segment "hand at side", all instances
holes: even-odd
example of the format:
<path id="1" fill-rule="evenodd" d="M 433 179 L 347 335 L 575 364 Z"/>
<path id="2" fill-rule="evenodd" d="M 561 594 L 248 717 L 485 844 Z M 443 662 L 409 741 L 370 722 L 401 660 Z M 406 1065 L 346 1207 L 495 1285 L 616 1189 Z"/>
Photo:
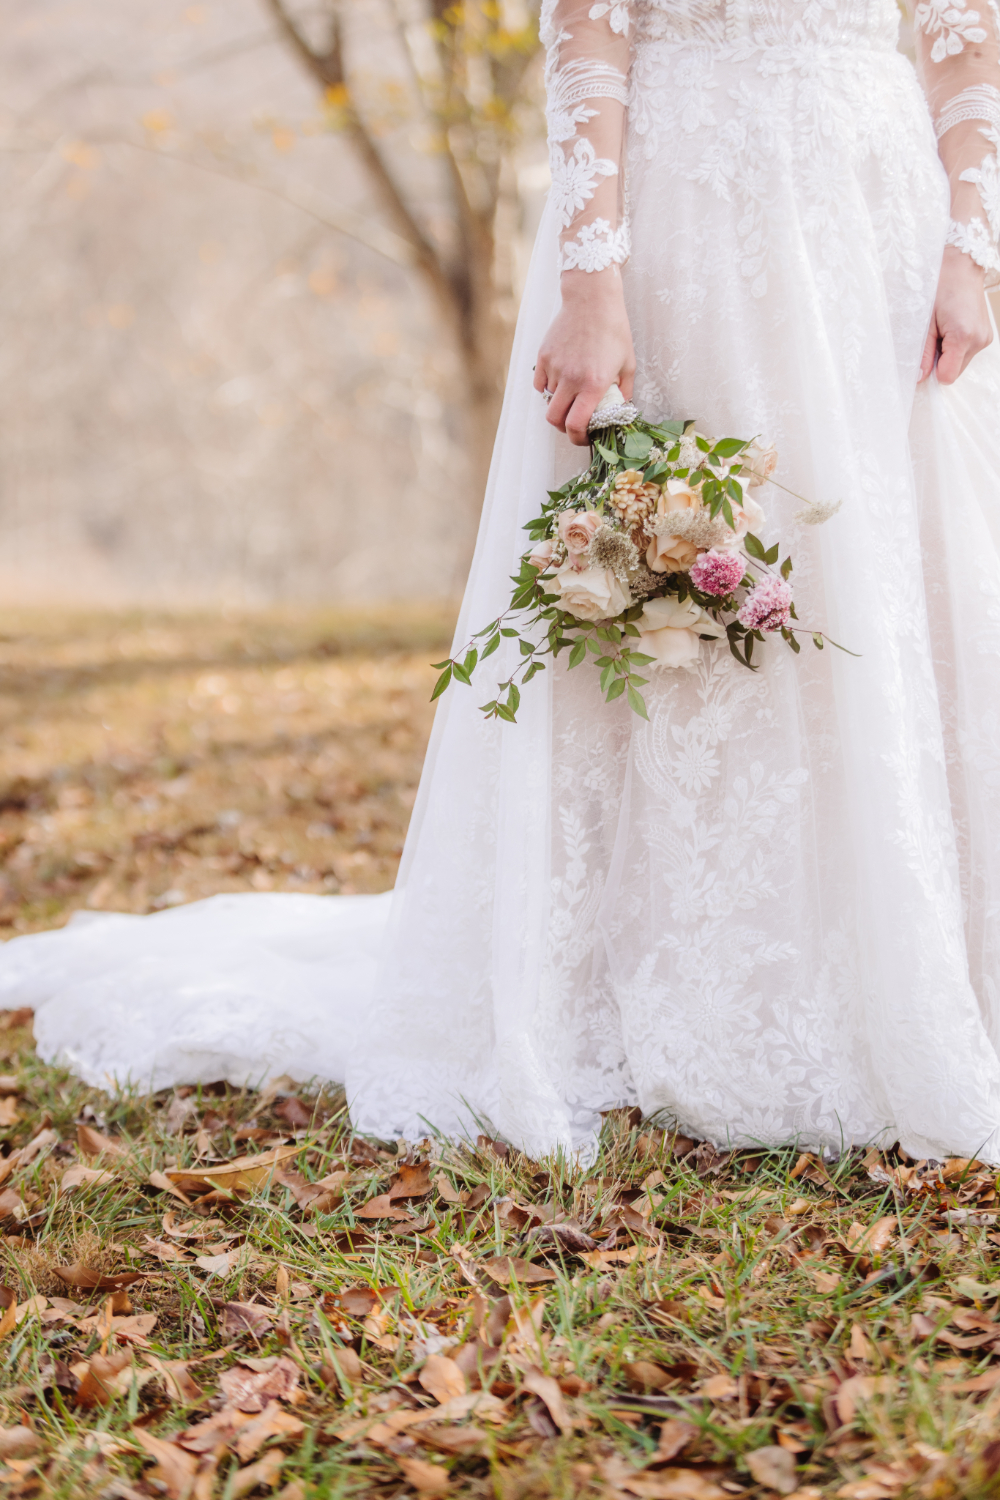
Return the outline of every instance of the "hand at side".
<path id="1" fill-rule="evenodd" d="M 626 399 L 631 397 L 636 361 L 618 266 L 600 272 L 566 271 L 561 276 L 562 306 L 546 335 L 538 355 L 534 383 L 536 390 L 553 392 L 546 419 L 579 446 L 588 445 L 587 422 L 610 385 L 617 383 Z"/>
<path id="2" fill-rule="evenodd" d="M 936 365 L 939 383 L 947 385 L 956 381 L 973 357 L 992 342 L 992 332 L 984 287 L 984 271 L 967 255 L 949 244 L 945 249 L 933 313 L 921 362 L 919 382 L 926 380 Z"/>

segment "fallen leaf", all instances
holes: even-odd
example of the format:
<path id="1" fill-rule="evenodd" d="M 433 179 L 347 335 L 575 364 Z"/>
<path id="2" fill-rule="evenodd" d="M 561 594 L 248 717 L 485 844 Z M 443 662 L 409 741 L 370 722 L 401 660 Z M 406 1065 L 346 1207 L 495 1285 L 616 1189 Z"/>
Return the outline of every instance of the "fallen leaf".
<path id="1" fill-rule="evenodd" d="M 557 1273 L 548 1267 L 539 1265 L 520 1258 L 506 1255 L 475 1263 L 475 1265 L 494 1281 L 505 1286 L 515 1282 L 521 1285 L 531 1285 L 554 1282 L 558 1279 Z"/>
<path id="2" fill-rule="evenodd" d="M 402 1163 L 389 1188 L 388 1195 L 390 1201 L 426 1196 L 431 1190 L 430 1163 L 425 1162 L 417 1164 Z"/>
<path id="3" fill-rule="evenodd" d="M 12 1219 L 20 1224 L 28 1215 L 28 1210 L 20 1195 L 15 1189 L 5 1188 L 0 1193 L 0 1221 Z"/>
<path id="4" fill-rule="evenodd" d="M 738 1387 L 736 1382 L 729 1376 L 724 1373 L 708 1378 L 699 1388 L 698 1393 L 711 1401 L 720 1401 L 734 1399 L 738 1394 Z"/>
<path id="5" fill-rule="evenodd" d="M 839 1272 L 828 1272 L 814 1268 L 811 1273 L 818 1291 L 823 1294 L 830 1294 L 840 1285 L 842 1277 Z"/>
<path id="6" fill-rule="evenodd" d="M 532 1239 L 544 1244 L 551 1244 L 556 1248 L 571 1254 L 580 1254 L 593 1251 L 599 1247 L 597 1241 L 572 1220 L 563 1222 L 539 1225 L 531 1233 Z"/>
<path id="7" fill-rule="evenodd" d="M 174 1170 L 164 1174 L 170 1183 L 187 1193 L 201 1194 L 212 1188 L 235 1193 L 248 1193 L 266 1186 L 273 1178 L 278 1167 L 307 1148 L 305 1142 L 295 1145 L 278 1147 L 268 1152 L 239 1157 L 222 1164 L 185 1170 Z"/>
<path id="8" fill-rule="evenodd" d="M 370 1199 L 354 1210 L 356 1218 L 367 1220 L 391 1219 L 398 1220 L 408 1220 L 410 1216 L 405 1210 L 395 1208 L 392 1203 L 389 1194 L 385 1193 Z"/>
<path id="9" fill-rule="evenodd" d="M 896 1386 L 893 1377 L 882 1376 L 854 1375 L 845 1381 L 838 1387 L 835 1396 L 837 1411 L 841 1424 L 846 1426 L 852 1423 L 860 1404 L 869 1402 L 874 1395 L 890 1393 Z"/>
<path id="10" fill-rule="evenodd" d="M 449 1488 L 450 1481 L 447 1469 L 421 1459 L 398 1456 L 396 1460 L 408 1483 L 420 1493 L 441 1494 Z"/>
<path id="11" fill-rule="evenodd" d="M 233 1445 L 240 1463 L 244 1463 L 253 1458 L 265 1441 L 275 1437 L 287 1440 L 300 1436 L 305 1431 L 305 1424 L 298 1418 L 284 1411 L 275 1400 L 269 1403 L 260 1414 L 241 1426 L 236 1433 Z"/>
<path id="12" fill-rule="evenodd" d="M 64 1193 L 76 1187 L 82 1186 L 109 1185 L 117 1181 L 115 1173 L 109 1170 L 92 1168 L 80 1163 L 76 1163 L 67 1168 L 62 1175 L 60 1182 L 60 1192 Z"/>
<path id="13" fill-rule="evenodd" d="M 273 1323 L 268 1310 L 260 1305 L 236 1302 L 226 1302 L 221 1309 L 223 1330 L 226 1337 L 233 1338 L 249 1333 L 258 1339 L 272 1330 Z"/>
<path id="14" fill-rule="evenodd" d="M 188 1262 L 190 1258 L 182 1248 L 165 1241 L 153 1239 L 145 1236 L 141 1253 L 154 1257 L 164 1263 Z"/>
<path id="15" fill-rule="evenodd" d="M 961 1393 L 973 1393 L 991 1390 L 1000 1385 L 1000 1367 L 989 1370 L 978 1376 L 965 1380 L 956 1382 L 951 1386 L 952 1390 Z"/>
<path id="16" fill-rule="evenodd" d="M 280 1118 L 294 1130 L 309 1127 L 313 1122 L 315 1114 L 315 1108 L 311 1108 L 296 1096 L 292 1095 L 284 1099 L 274 1107 L 273 1113 Z"/>
<path id="17" fill-rule="evenodd" d="M 784 1495 L 790 1495 L 797 1487 L 795 1455 L 780 1446 L 764 1446 L 746 1454 L 747 1467 L 756 1483 Z"/>
<path id="18" fill-rule="evenodd" d="M 987 1284 L 981 1283 L 967 1276 L 960 1276 L 955 1278 L 953 1285 L 956 1292 L 961 1296 L 970 1300 L 981 1301 L 992 1300 L 1000 1296 L 1000 1280 Z"/>
<path id="19" fill-rule="evenodd" d="M 74 1399 L 77 1405 L 88 1409 L 108 1404 L 115 1398 L 126 1394 L 131 1386 L 133 1356 L 130 1351 L 120 1350 L 107 1355 L 95 1354 L 87 1363 Z"/>
<path id="20" fill-rule="evenodd" d="M 451 1359 L 443 1355 L 431 1355 L 425 1362 L 418 1376 L 420 1385 L 441 1404 L 452 1398 L 464 1395 L 468 1388 L 466 1378 L 459 1366 Z"/>
<path id="21" fill-rule="evenodd" d="M 125 1272 L 114 1274 L 106 1274 L 86 1267 L 77 1262 L 67 1267 L 53 1267 L 53 1272 L 67 1285 L 86 1290 L 115 1291 L 133 1284 L 143 1279 L 143 1273 Z"/>
<path id="22" fill-rule="evenodd" d="M 562 1393 L 556 1380 L 546 1375 L 536 1367 L 532 1367 L 523 1372 L 523 1381 L 524 1387 L 542 1400 L 555 1426 L 564 1433 L 572 1430 L 572 1421 L 567 1410 Z"/>
<path id="23" fill-rule="evenodd" d="M 41 1437 L 31 1428 L 21 1424 L 7 1429 L 0 1428 L 0 1460 L 19 1459 L 27 1458 L 41 1448 Z"/>
<path id="24" fill-rule="evenodd" d="M 3 1309 L 3 1313 L 0 1319 L 0 1338 L 6 1337 L 14 1332 L 17 1326 L 17 1306 L 16 1295 L 12 1289 L 6 1286 L 0 1286 L 0 1305 Z"/>
<path id="25" fill-rule="evenodd" d="M 345 1185 L 351 1174 L 347 1171 L 336 1171 L 315 1182 L 310 1182 L 299 1173 L 279 1171 L 275 1180 L 288 1188 L 299 1207 L 312 1214 L 331 1212 L 343 1199 Z"/>
<path id="26" fill-rule="evenodd" d="M 262 1459 L 240 1470 L 228 1480 L 227 1491 L 232 1500 L 237 1500 L 259 1487 L 268 1489 L 273 1488 L 285 1460 L 285 1456 L 278 1448 L 267 1453 Z"/>
<path id="27" fill-rule="evenodd" d="M 17 1098 L 11 1094 L 0 1098 L 0 1127 L 7 1128 L 15 1126 L 20 1118 Z"/>
<path id="28" fill-rule="evenodd" d="M 181 1360 L 163 1360 L 152 1354 L 146 1354 L 144 1358 L 147 1366 L 154 1370 L 162 1379 L 169 1398 L 181 1404 L 193 1404 L 201 1399 L 203 1393 L 190 1375 L 188 1362 Z"/>
<path id="29" fill-rule="evenodd" d="M 350 1386 L 357 1384 L 362 1378 L 363 1371 L 360 1359 L 351 1347 L 337 1347 L 328 1353 L 328 1362 L 323 1364 L 320 1371 L 320 1377 L 328 1386 L 342 1379 Z"/>
<path id="30" fill-rule="evenodd" d="M 196 1256 L 193 1263 L 210 1275 L 228 1276 L 247 1254 L 242 1246 L 235 1249 L 214 1255 Z"/>
<path id="31" fill-rule="evenodd" d="M 638 1259 L 653 1259 L 660 1253 L 658 1247 L 650 1245 L 629 1245 L 621 1249 L 597 1250 L 582 1253 L 579 1258 L 587 1264 L 597 1269 L 611 1265 L 628 1265 Z"/>
<path id="32" fill-rule="evenodd" d="M 636 1361 L 624 1364 L 622 1368 L 626 1383 L 630 1390 L 637 1392 L 648 1392 L 662 1389 L 671 1382 L 672 1376 L 658 1364 L 647 1361 Z"/>
<path id="33" fill-rule="evenodd" d="M 667 1419 L 661 1428 L 656 1456 L 658 1460 L 667 1461 L 675 1457 L 698 1436 L 698 1429 L 692 1424 L 683 1420 Z"/>
<path id="34" fill-rule="evenodd" d="M 856 1363 L 872 1362 L 875 1354 L 874 1346 L 865 1334 L 860 1324 L 853 1324 L 849 1346 L 849 1352 L 852 1360 Z"/>
<path id="35" fill-rule="evenodd" d="M 165 1191 L 176 1197 L 187 1206 L 191 1205 L 191 1199 L 174 1183 L 162 1172 L 155 1170 L 149 1174 L 147 1181 L 149 1185 L 161 1191 Z"/>
<path id="36" fill-rule="evenodd" d="M 849 1250 L 856 1256 L 866 1255 L 874 1257 L 882 1254 L 898 1232 L 898 1221 L 894 1215 L 881 1218 L 867 1228 L 859 1223 L 853 1223 L 847 1232 L 846 1241 Z"/>
<path id="37" fill-rule="evenodd" d="M 129 1155 L 128 1148 L 121 1143 L 108 1137 L 87 1124 L 78 1124 L 77 1129 L 77 1149 L 86 1157 L 98 1157 L 102 1155 L 119 1158 Z"/>
<path id="38" fill-rule="evenodd" d="M 452 1204 L 462 1206 L 466 1204 L 470 1196 L 468 1191 L 457 1190 L 442 1170 L 433 1180 L 434 1185 L 440 1197 Z"/>
<path id="39" fill-rule="evenodd" d="M 144 1428 L 133 1427 L 132 1432 L 136 1440 L 149 1456 L 156 1460 L 156 1466 L 146 1477 L 164 1487 L 168 1500 L 188 1500 L 198 1468 L 198 1459 L 176 1445 L 157 1437 Z"/>
<path id="40" fill-rule="evenodd" d="M 13 1010 L 0 1012 L 0 1029 L 5 1030 L 18 1029 L 28 1025 L 33 1021 L 34 1011 L 32 1007 L 21 1007 Z"/>
<path id="41" fill-rule="evenodd" d="M 274 1365 L 264 1371 L 252 1371 L 239 1364 L 220 1375 L 219 1384 L 228 1404 L 246 1412 L 260 1412 L 272 1400 L 297 1401 L 300 1397 L 298 1367 L 288 1357 L 282 1356 L 275 1360 Z"/>

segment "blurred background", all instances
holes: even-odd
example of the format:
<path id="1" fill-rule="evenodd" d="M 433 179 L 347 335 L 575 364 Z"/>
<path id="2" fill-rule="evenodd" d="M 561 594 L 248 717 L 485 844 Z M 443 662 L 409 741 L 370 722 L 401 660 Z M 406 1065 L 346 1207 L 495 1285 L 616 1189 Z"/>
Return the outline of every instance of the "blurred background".
<path id="1" fill-rule="evenodd" d="M 0 63 L 0 165 L 4 206 L 0 253 L 0 598 L 97 604 L 263 604 L 280 601 L 450 598 L 459 592 L 472 541 L 521 280 L 547 180 L 536 22 L 523 0 L 341 0 L 34 0 L 30 7 L 2 0 L 4 47 Z M 387 569 L 381 538 L 390 515 L 406 517 L 405 565 Z"/>

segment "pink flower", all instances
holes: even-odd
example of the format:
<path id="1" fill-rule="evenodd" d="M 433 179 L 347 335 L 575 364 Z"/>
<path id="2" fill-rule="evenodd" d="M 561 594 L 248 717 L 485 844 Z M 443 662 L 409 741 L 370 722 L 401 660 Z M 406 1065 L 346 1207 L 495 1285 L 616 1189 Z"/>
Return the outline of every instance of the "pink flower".
<path id="1" fill-rule="evenodd" d="M 581 554 L 586 552 L 595 533 L 603 523 L 602 517 L 593 511 L 581 511 L 567 510 L 560 514 L 558 520 L 558 535 L 565 545 L 569 554 Z"/>
<path id="2" fill-rule="evenodd" d="M 733 552 L 722 552 L 712 549 L 700 555 L 690 570 L 691 581 L 701 592 L 721 597 L 729 594 L 738 587 L 743 576 L 744 566 L 742 559 Z"/>
<path id="3" fill-rule="evenodd" d="M 528 559 L 529 563 L 543 573 L 551 566 L 555 543 L 550 539 L 545 539 L 535 545 Z"/>
<path id="4" fill-rule="evenodd" d="M 791 617 L 792 592 L 790 586 L 783 579 L 771 577 L 756 585 L 747 596 L 738 613 L 738 619 L 749 630 L 774 631 L 788 625 Z"/>

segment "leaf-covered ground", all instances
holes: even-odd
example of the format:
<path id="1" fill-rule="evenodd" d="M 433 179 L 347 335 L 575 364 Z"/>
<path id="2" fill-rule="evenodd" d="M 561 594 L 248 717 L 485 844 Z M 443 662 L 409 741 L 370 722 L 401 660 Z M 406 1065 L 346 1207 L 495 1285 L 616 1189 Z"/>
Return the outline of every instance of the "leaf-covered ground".
<path id="1" fill-rule="evenodd" d="M 0 1478 L 5 1495 L 238 1500 L 242 1496 L 432 1496 L 724 1500 L 735 1495 L 946 1500 L 1000 1495 L 1000 1288 L 995 1174 L 970 1162 L 914 1163 L 894 1152 L 854 1151 L 827 1163 L 801 1151 L 717 1153 L 622 1112 L 608 1116 L 595 1162 L 529 1161 L 499 1143 L 381 1142 L 353 1137 L 338 1094 L 305 1094 L 279 1078 L 258 1094 L 217 1086 L 144 1098 L 101 1095 L 36 1059 L 26 1012 L 0 1014 Z M 140 909 L 222 888 L 373 889 L 390 884 L 427 729 L 428 657 L 440 653 L 443 621 L 370 622 L 363 631 L 329 619 L 31 622 L 7 616 L 2 647 L 8 932 L 41 926 L 86 903 Z"/>

